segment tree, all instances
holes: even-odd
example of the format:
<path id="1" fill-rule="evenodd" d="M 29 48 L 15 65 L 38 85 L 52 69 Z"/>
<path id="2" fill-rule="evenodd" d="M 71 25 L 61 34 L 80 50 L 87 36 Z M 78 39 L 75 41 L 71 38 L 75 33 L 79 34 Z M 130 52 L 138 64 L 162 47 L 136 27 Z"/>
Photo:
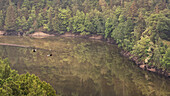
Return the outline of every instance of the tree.
<path id="1" fill-rule="evenodd" d="M 135 35 L 134 40 L 138 41 L 140 38 L 142 34 L 145 30 L 146 26 L 146 23 L 143 16 L 143 14 L 140 10 L 139 16 L 136 21 L 136 26 L 134 26 L 134 37 Z"/>
<path id="2" fill-rule="evenodd" d="M 99 0 L 99 5 L 101 6 L 102 10 L 103 12 L 104 10 L 104 9 L 107 5 L 106 1 L 104 0 Z"/>
<path id="3" fill-rule="evenodd" d="M 16 29 L 16 22 L 17 14 L 16 10 L 14 6 L 10 5 L 7 9 L 5 21 L 5 30 L 10 31 L 15 31 Z"/>
<path id="4" fill-rule="evenodd" d="M 17 26 L 17 31 L 22 32 L 26 31 L 27 29 L 28 31 L 29 25 L 28 27 L 28 23 L 25 17 L 24 16 L 20 17 L 22 18 L 18 17 L 16 22 Z"/>
<path id="5" fill-rule="evenodd" d="M 23 8 L 27 8 L 28 10 L 32 9 L 31 6 L 32 5 L 30 0 L 24 0 L 24 1 L 21 7 Z"/>
<path id="6" fill-rule="evenodd" d="M 86 13 L 90 11 L 90 1 L 89 0 L 85 0 L 83 4 L 84 8 L 84 12 Z"/>
<path id="7" fill-rule="evenodd" d="M 69 19 L 71 16 L 71 11 L 68 7 L 65 9 L 61 9 L 60 7 L 59 11 L 58 16 L 59 23 L 60 33 L 63 33 L 67 31 L 67 28 L 69 24 Z"/>
<path id="8" fill-rule="evenodd" d="M 42 27 L 44 23 L 45 23 L 43 19 L 44 19 L 42 13 L 40 11 L 36 19 L 38 24 L 37 28 L 38 26 L 38 28 Z"/>
<path id="9" fill-rule="evenodd" d="M 93 33 L 100 34 L 104 35 L 104 29 L 105 31 L 104 26 L 105 26 L 104 23 L 105 25 L 104 19 L 101 13 L 101 12 L 96 9 L 92 10 L 89 14 L 91 22 L 93 25 L 95 29 L 93 32 Z"/>
<path id="10" fill-rule="evenodd" d="M 130 8 L 130 9 L 129 13 L 130 17 L 134 18 L 135 17 L 139 14 L 137 14 L 138 9 L 136 0 L 134 0 Z"/>
<path id="11" fill-rule="evenodd" d="M 149 56 L 149 52 L 153 50 L 150 49 L 154 46 L 153 42 L 151 42 L 150 37 L 146 35 L 144 37 L 143 35 L 139 41 L 137 41 L 137 42 L 134 46 L 132 52 L 134 54 L 140 58 L 142 59 L 140 60 L 144 60 Z"/>
<path id="12" fill-rule="evenodd" d="M 53 13 L 53 8 L 51 6 L 48 11 L 46 12 L 48 12 L 47 15 L 47 24 L 44 24 L 44 28 L 47 29 L 48 32 L 52 30 L 53 30 L 53 25 L 52 24 L 53 20 L 52 22 L 53 16 L 52 17 Z"/>
<path id="13" fill-rule="evenodd" d="M 134 44 L 134 32 L 133 34 L 134 30 L 134 24 L 132 19 L 130 18 L 129 17 L 125 23 L 125 28 L 124 32 L 122 32 L 124 35 L 124 39 L 123 44 L 124 42 L 123 46 L 124 44 L 123 48 L 126 50 L 131 51 Z"/>
<path id="14" fill-rule="evenodd" d="M 38 26 L 35 26 L 36 20 L 36 14 L 35 7 L 32 7 L 31 13 L 30 13 L 27 21 L 29 30 L 28 34 L 29 33 L 34 32 L 36 27 Z"/>
<path id="15" fill-rule="evenodd" d="M 161 54 L 159 45 L 155 45 L 154 50 L 153 57 L 152 57 L 154 62 L 151 64 L 160 68 L 161 66 L 161 64 L 162 54 Z"/>
<path id="16" fill-rule="evenodd" d="M 86 13 L 85 18 L 84 24 L 85 26 L 85 30 L 88 34 L 89 31 L 89 33 L 93 33 L 95 30 L 95 28 L 92 22 L 90 21 L 92 21 L 88 13 Z"/>
<path id="17" fill-rule="evenodd" d="M 11 69 L 9 65 L 9 63 L 7 59 L 2 60 L 1 58 L 0 60 L 0 95 L 3 96 L 21 96 L 25 95 L 30 96 L 56 96 L 56 92 L 55 91 L 50 84 L 49 84 L 45 82 L 40 81 L 40 79 L 36 76 L 34 74 L 30 75 L 29 73 L 20 75 L 14 70 Z"/>
<path id="18" fill-rule="evenodd" d="M 5 29 L 3 28 L 4 24 L 4 17 L 1 9 L 0 12 L 0 30 L 1 30 Z"/>
<path id="19" fill-rule="evenodd" d="M 105 27 L 105 38 L 110 37 L 111 37 L 111 34 L 118 24 L 118 21 L 115 15 L 113 18 L 109 18 L 106 20 Z"/>
<path id="20" fill-rule="evenodd" d="M 110 0 L 110 8 L 114 7 L 113 6 L 113 0 Z"/>
<path id="21" fill-rule="evenodd" d="M 168 69 L 169 71 L 170 69 L 170 49 L 169 47 L 166 51 L 166 52 L 163 56 L 162 63 L 164 68 Z"/>
<path id="22" fill-rule="evenodd" d="M 76 14 L 77 15 L 72 18 L 71 17 L 72 21 L 73 30 L 71 31 L 76 32 L 80 33 L 85 31 L 85 24 L 84 26 L 85 19 L 85 15 L 83 11 L 79 12 L 81 11 L 77 10 Z"/>
<path id="23" fill-rule="evenodd" d="M 124 7 L 124 0 L 121 0 L 121 6 Z"/>
<path id="24" fill-rule="evenodd" d="M 170 38 L 168 34 L 169 34 L 170 28 L 168 26 L 170 23 L 169 24 L 170 19 L 163 14 L 152 14 L 147 18 L 146 22 L 147 20 L 146 24 L 147 22 L 147 26 L 151 28 L 149 35 L 150 34 L 151 36 L 151 33 L 155 32 L 155 34 L 159 34 L 161 38 L 165 39 L 169 39 Z"/>
<path id="25" fill-rule="evenodd" d="M 60 22 L 57 14 L 55 14 L 55 16 L 52 20 L 52 28 L 55 32 L 59 32 L 60 31 L 60 27 L 59 26 Z M 47 27 L 48 27 L 48 26 L 47 25 Z"/>
<path id="26" fill-rule="evenodd" d="M 159 11 L 159 5 L 157 4 L 155 8 L 155 11 L 158 15 Z"/>

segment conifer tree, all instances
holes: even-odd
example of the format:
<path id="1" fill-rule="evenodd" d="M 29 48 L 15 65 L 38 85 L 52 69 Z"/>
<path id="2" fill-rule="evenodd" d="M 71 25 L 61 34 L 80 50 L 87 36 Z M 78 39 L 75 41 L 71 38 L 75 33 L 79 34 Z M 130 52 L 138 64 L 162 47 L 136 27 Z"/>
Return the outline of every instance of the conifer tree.
<path id="1" fill-rule="evenodd" d="M 10 31 L 15 31 L 16 29 L 16 23 L 17 13 L 15 7 L 12 5 L 10 5 L 7 9 L 5 21 L 5 30 Z"/>
<path id="2" fill-rule="evenodd" d="M 4 19 L 3 14 L 1 9 L 0 12 L 0 30 L 2 30 L 4 25 Z"/>
<path id="3" fill-rule="evenodd" d="M 124 0 L 121 0 L 121 6 L 124 7 Z"/>
<path id="4" fill-rule="evenodd" d="M 129 14 L 131 18 L 132 17 L 133 18 L 137 16 L 137 10 L 138 12 L 137 3 L 136 1 L 133 1 L 132 5 L 131 5 Z"/>
<path id="5" fill-rule="evenodd" d="M 155 11 L 158 15 L 159 11 L 159 5 L 157 4 L 155 8 Z"/>
<path id="6" fill-rule="evenodd" d="M 113 6 L 113 0 L 110 0 L 110 8 L 114 7 Z"/>

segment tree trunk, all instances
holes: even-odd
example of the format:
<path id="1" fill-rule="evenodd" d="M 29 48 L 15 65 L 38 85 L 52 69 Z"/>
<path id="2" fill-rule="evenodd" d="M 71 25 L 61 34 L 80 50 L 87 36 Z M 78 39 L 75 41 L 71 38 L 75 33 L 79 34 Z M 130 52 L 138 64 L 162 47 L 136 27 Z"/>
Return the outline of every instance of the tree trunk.
<path id="1" fill-rule="evenodd" d="M 124 7 L 124 0 L 121 0 L 121 6 Z"/>
<path id="2" fill-rule="evenodd" d="M 110 8 L 114 7 L 113 6 L 113 0 L 110 0 Z"/>

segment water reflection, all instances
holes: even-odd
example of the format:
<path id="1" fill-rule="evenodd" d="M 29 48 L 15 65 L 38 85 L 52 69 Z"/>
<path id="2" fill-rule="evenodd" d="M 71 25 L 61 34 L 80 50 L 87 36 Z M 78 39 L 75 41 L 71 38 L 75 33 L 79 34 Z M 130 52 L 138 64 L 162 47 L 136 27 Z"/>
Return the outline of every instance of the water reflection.
<path id="1" fill-rule="evenodd" d="M 119 53 L 120 50 L 114 45 L 110 45 L 104 42 L 98 41 L 87 40 L 78 38 L 63 38 L 57 37 L 37 39 L 33 38 L 25 37 L 1 37 L 0 40 L 1 43 L 5 43 L 25 45 L 30 47 L 26 48 L 7 46 L 0 46 L 0 56 L 4 58 L 8 57 L 11 63 L 11 68 L 18 70 L 19 74 L 28 72 L 33 73 L 40 77 L 42 81 L 43 80 L 50 83 L 54 87 L 57 92 L 58 96 L 170 96 L 170 81 L 166 79 L 148 72 L 143 71 L 138 68 L 131 62 L 125 58 L 122 57 Z M 51 53 L 54 55 L 47 58 L 47 54 Z M 33 47 L 38 50 L 36 52 L 32 52 Z"/>

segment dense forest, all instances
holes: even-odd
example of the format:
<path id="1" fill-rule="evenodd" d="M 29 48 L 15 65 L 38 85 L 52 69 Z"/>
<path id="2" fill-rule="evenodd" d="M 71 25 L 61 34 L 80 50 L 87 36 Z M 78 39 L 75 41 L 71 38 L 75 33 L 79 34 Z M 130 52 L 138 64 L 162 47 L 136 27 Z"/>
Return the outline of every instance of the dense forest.
<path id="1" fill-rule="evenodd" d="M 131 53 L 135 56 L 142 62 L 151 66 L 156 66 L 166 71 L 170 71 L 170 42 L 170 5 L 168 0 L 0 0 L 0 29 L 10 33 L 21 33 L 25 35 L 32 33 L 36 31 L 42 31 L 47 33 L 51 33 L 62 34 L 66 32 L 70 32 L 78 34 L 83 35 L 97 34 L 102 35 L 106 38 L 112 38 L 115 40 L 119 47 Z"/>
<path id="2" fill-rule="evenodd" d="M 7 59 L 3 59 L 5 60 L 0 59 L 0 96 L 55 96 L 56 94 L 55 90 L 53 89 L 51 85 L 50 85 L 45 82 L 40 81 L 40 80 L 37 76 L 33 75 L 28 74 L 30 73 L 19 75 L 17 72 L 17 71 L 11 69 L 9 65 L 9 63 Z"/>

